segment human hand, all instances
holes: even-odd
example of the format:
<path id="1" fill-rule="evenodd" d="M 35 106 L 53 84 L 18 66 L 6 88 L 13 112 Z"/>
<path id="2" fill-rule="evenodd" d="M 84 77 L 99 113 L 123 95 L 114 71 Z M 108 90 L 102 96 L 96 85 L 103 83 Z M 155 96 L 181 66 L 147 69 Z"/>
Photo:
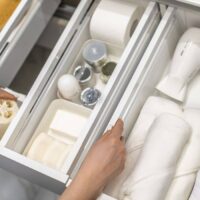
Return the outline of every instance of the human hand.
<path id="1" fill-rule="evenodd" d="M 110 130 L 105 133 L 96 144 L 92 147 L 83 164 L 79 172 L 80 174 L 84 174 L 84 175 L 87 179 L 91 180 L 92 185 L 90 186 L 95 187 L 99 190 L 103 189 L 110 180 L 121 173 L 124 168 L 126 155 L 125 146 L 124 142 L 122 138 L 123 127 L 123 123 L 122 120 L 118 120 L 114 127 Z"/>
<path id="2" fill-rule="evenodd" d="M 92 200 L 96 199 L 98 195 L 102 192 L 103 188 L 116 176 L 120 174 L 124 168 L 126 155 L 125 145 L 123 139 L 122 135 L 123 129 L 123 120 L 118 120 L 113 128 L 105 133 L 94 145 L 89 152 L 79 171 L 77 175 L 69 187 L 68 189 L 77 193 L 72 196 L 74 197 L 70 196 L 71 200 Z M 62 199 L 68 200 L 67 195 L 67 190 L 65 195 L 65 192 Z M 69 190 L 68 194 L 69 196 Z"/>

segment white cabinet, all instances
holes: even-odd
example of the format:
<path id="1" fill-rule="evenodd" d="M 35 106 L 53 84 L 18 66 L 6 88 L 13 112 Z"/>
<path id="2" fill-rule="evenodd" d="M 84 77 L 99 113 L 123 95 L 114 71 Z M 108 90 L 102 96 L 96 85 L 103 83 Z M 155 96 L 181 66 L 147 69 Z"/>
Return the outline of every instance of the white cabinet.
<path id="1" fill-rule="evenodd" d="M 5 87 L 9 86 L 9 85 L 15 76 L 33 47 L 37 41 L 39 37 L 44 30 L 52 16 L 61 2 L 60 0 L 21 0 L 18 6 L 0 33 L 0 85 L 3 85 Z"/>
<path id="2" fill-rule="evenodd" d="M 93 13 L 99 2 L 98 0 L 94 1 L 82 0 L 67 27 L 64 31 L 40 74 L 15 118 L 8 129 L 1 142 L 0 161 L 0 166 L 11 172 L 16 174 L 53 191 L 58 193 L 62 192 L 68 182 L 69 178 L 73 178 L 73 173 L 75 166 L 79 165 L 80 156 L 89 140 L 91 136 L 97 137 L 106 127 L 125 90 L 141 59 L 160 21 L 161 17 L 157 3 L 151 2 L 132 0 L 131 2 L 140 5 L 140 20 L 129 42 L 124 50 L 114 51 L 118 58 L 118 63 L 114 72 L 104 89 L 101 97 L 94 109 L 83 130 L 68 158 L 64 166 L 64 172 L 57 171 L 35 161 L 29 159 L 23 155 L 25 147 L 33 136 L 34 132 L 51 102 L 56 99 L 57 89 L 57 81 L 61 75 L 71 72 L 76 64 L 76 58 L 80 53 L 80 49 L 87 40 L 91 38 L 89 32 L 89 24 Z"/>
<path id="3" fill-rule="evenodd" d="M 80 56 L 80 50 L 85 42 L 90 39 L 89 28 L 90 20 L 100 0 L 82 0 L 76 10 L 64 31 L 34 84 L 21 107 L 16 117 L 11 124 L 0 143 L 0 167 L 4 168 L 9 171 L 55 192 L 61 193 L 69 182 L 73 178 L 90 148 L 106 129 L 113 125 L 119 117 L 123 119 L 125 123 L 125 131 L 127 138 L 131 131 L 142 107 L 147 98 L 151 95 L 158 95 L 154 88 L 161 78 L 167 66 L 171 60 L 178 40 L 185 30 L 193 26 L 200 27 L 199 17 L 200 17 L 198 2 L 178 1 L 159 0 L 164 4 L 160 7 L 158 3 L 145 1 L 133 0 L 130 2 L 138 4 L 141 8 L 141 17 L 135 31 L 125 49 L 120 51 L 114 51 L 118 58 L 118 63 L 115 70 L 103 91 L 100 100 L 92 111 L 88 121 L 65 163 L 63 172 L 52 169 L 35 161 L 29 159 L 23 154 L 24 150 L 31 139 L 46 110 L 52 101 L 56 99 L 57 89 L 57 82 L 60 76 L 64 74 L 71 73 L 77 64 L 77 56 Z M 111 200 L 114 198 L 104 194 L 98 199 L 105 200 Z M 14 48 L 21 47 L 19 41 L 24 42 L 19 37 L 16 43 L 12 43 Z M 19 30 L 27 34 L 27 39 L 31 35 L 28 28 Z M 2 59 L 7 56 L 6 52 L 0 60 L 0 68 L 3 61 L 10 62 L 9 59 Z M 12 52 L 19 57 L 17 49 Z M 44 6 L 51 3 L 46 3 L 44 0 Z M 30 16 L 30 20 L 34 20 Z"/>

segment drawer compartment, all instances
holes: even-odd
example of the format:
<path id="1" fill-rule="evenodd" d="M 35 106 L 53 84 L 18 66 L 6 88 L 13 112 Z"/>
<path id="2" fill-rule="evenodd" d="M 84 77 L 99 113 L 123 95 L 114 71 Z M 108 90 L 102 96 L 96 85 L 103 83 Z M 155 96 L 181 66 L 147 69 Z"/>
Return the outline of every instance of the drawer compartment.
<path id="1" fill-rule="evenodd" d="M 169 7 L 165 14 L 150 43 L 145 53 L 124 94 L 114 114 L 107 127 L 107 129 L 113 125 L 119 117 L 124 120 L 125 128 L 125 137 L 128 138 L 130 133 L 133 129 L 135 123 L 141 110 L 148 97 L 153 96 L 159 96 L 163 97 L 163 95 L 155 89 L 157 85 L 165 74 L 172 60 L 173 55 L 179 39 L 187 29 L 192 27 L 196 27 L 200 28 L 199 17 L 199 12 L 195 12 L 194 10 L 180 8 L 176 9 Z M 99 136 L 90 140 L 91 141 L 88 145 L 89 148 Z M 162 65 L 160 62 L 162 58 Z M 101 199 L 107 199 L 106 197 Z"/>
<path id="2" fill-rule="evenodd" d="M 2 18 L 6 21 L 0 23 L 2 24 L 0 30 L 1 28 L 0 38 L 0 42 L 1 52 L 4 47 L 7 39 L 8 39 L 12 32 L 18 25 L 18 24 L 22 19 L 26 13 L 30 6 L 32 2 L 31 0 L 25 0 L 23 1 L 19 1 L 19 3 L 15 4 L 13 3 L 12 7 L 10 9 L 9 16 L 4 17 Z M 9 17 L 8 18 L 8 19 L 5 18 Z M 11 17 L 10 15 L 11 13 Z M 6 4 L 5 5 L 6 7 Z"/>
<path id="3" fill-rule="evenodd" d="M 47 25 L 52 16 L 56 10 L 60 3 L 60 0 L 43 1 L 39 0 L 35 0 L 31 1 L 21 1 L 22 7 L 19 3 L 19 11 L 17 7 L 16 11 L 5 26 L 2 31 L 0 35 L 2 34 L 2 48 L 0 56 L 0 85 L 5 86 L 3 87 L 8 87 L 11 82 L 24 62 L 26 58 L 35 44 L 41 34 Z M 31 4 L 28 10 L 26 10 L 27 4 Z M 26 15 L 21 19 L 21 16 L 24 14 Z"/>
<path id="4" fill-rule="evenodd" d="M 31 106 L 33 106 L 37 100 L 42 90 L 56 66 L 64 51 L 66 49 L 70 42 L 85 13 L 90 5 L 91 1 L 85 0 L 80 3 L 70 20 L 68 21 L 67 25 L 59 39 L 47 61 L 47 62 L 43 67 L 39 75 L 30 90 L 27 96 L 21 95 L 14 92 L 13 94 L 17 96 L 19 102 L 20 108 L 15 119 L 10 123 L 14 125 L 14 124 L 19 122 L 24 118 L 25 119 L 31 110 Z M 42 1 L 37 1 L 33 4 L 38 6 L 33 8 L 32 9 L 32 14 L 28 18 L 29 21 L 35 16 L 34 13 L 40 13 L 37 19 L 34 23 L 40 18 L 47 20 L 47 14 L 49 20 L 56 10 L 60 2 L 61 1 L 48 1 L 48 3 Z M 66 182 L 66 179 L 60 178 L 59 177 L 60 174 L 55 176 L 55 172 L 53 172 L 54 176 L 58 178 L 55 181 L 51 179 L 53 187 L 56 188 L 58 185 L 53 183 L 60 179 L 61 182 Z M 14 156 L 20 163 L 21 161 L 15 155 L 10 152 L 10 157 Z M 30 174 L 34 171 L 28 169 L 26 175 Z M 49 181 L 49 177 L 43 181 L 47 184 Z M 2 165 L 10 165 L 4 160 Z M 40 175 L 38 173 L 38 177 L 35 176 L 36 180 L 39 179 Z M 26 108 L 28 102 L 29 112 Z M 18 172 L 13 168 L 14 171 L 18 174 Z M 46 5 L 48 5 L 48 10 L 46 9 Z M 69 7 L 70 11 L 71 11 L 72 7 Z M 45 170 L 41 170 L 46 174 Z M 71 12 L 68 16 L 69 17 L 71 16 Z M 48 21 L 45 21 L 47 26 Z M 26 171 L 21 171 L 22 174 Z M 0 85 L 5 87 L 7 85 Z M 46 4 L 43 6 L 43 2 Z M 3 140 L 1 140 L 1 141 L 3 145 Z M 10 92 L 14 91 L 8 90 Z M 10 127 L 12 130 L 12 125 Z M 43 23 L 43 21 L 39 20 Z M 29 24 L 27 21 L 27 25 Z"/>
<path id="5" fill-rule="evenodd" d="M 90 8 L 79 26 L 75 35 L 63 55 L 59 50 L 63 50 L 63 47 L 57 48 L 57 53 L 58 57 L 52 57 L 47 61 L 46 66 L 50 67 L 54 65 L 56 66 L 54 71 L 38 99 L 33 102 L 34 95 L 39 92 L 36 90 L 41 90 L 39 84 L 36 84 L 31 92 L 28 96 L 26 101 L 19 112 L 18 115 L 9 128 L 1 142 L 4 150 L 2 154 L 2 159 L 8 159 L 8 162 L 13 163 L 12 166 L 16 165 L 18 170 L 14 170 L 3 164 L 3 167 L 21 176 L 58 193 L 62 192 L 70 178 L 74 178 L 72 173 L 89 138 L 99 126 L 98 132 L 105 129 L 108 122 L 136 68 L 160 20 L 160 13 L 156 3 L 147 3 L 139 1 L 130 1 L 134 4 L 135 2 L 140 7 L 140 20 L 129 42 L 124 49 L 118 48 L 108 44 L 108 51 L 111 59 L 118 63 L 112 75 L 107 84 L 99 84 L 98 87 L 102 94 L 94 109 L 91 109 L 91 113 L 87 120 L 86 124 L 80 128 L 81 133 L 74 145 L 62 168 L 62 171 L 53 169 L 35 161 L 25 157 L 24 151 L 32 139 L 36 137 L 35 132 L 46 111 L 50 105 L 57 97 L 57 83 L 60 77 L 65 74 L 72 74 L 76 66 L 80 63 L 83 45 L 92 39 L 89 32 L 90 19 L 99 3 L 99 1 L 95 1 Z M 84 16 L 83 11 L 79 10 L 80 16 Z M 65 42 L 64 34 L 60 43 Z M 22 169 L 26 169 L 28 173 L 24 174 Z M 41 77 L 45 78 L 45 70 Z M 32 176 L 35 176 L 34 180 L 32 180 Z M 60 58 L 60 60 L 55 60 Z"/>

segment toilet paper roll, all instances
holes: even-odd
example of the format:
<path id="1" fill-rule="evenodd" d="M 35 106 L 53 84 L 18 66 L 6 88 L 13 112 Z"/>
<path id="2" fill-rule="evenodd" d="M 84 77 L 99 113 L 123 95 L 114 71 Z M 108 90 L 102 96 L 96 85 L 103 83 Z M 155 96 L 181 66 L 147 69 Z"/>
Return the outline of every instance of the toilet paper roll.
<path id="1" fill-rule="evenodd" d="M 93 39 L 97 39 L 116 46 L 123 47 L 127 44 L 134 30 L 139 19 L 139 10 L 138 6 L 125 0 L 121 1 L 122 0 L 102 0 L 95 11 L 91 20 L 90 27 L 90 32 Z"/>
<path id="2" fill-rule="evenodd" d="M 15 101 L 7 100 L 0 99 L 0 137 L 1 139 L 9 125 L 15 116 L 18 111 L 18 106 L 16 102 Z"/>
<path id="3" fill-rule="evenodd" d="M 184 200 L 188 200 L 189 197 L 191 193 L 194 186 L 197 173 L 200 169 L 200 158 L 199 154 L 200 150 L 200 110 L 192 109 L 186 109 L 184 113 L 185 120 L 190 124 L 192 128 L 192 132 L 191 137 L 179 161 L 177 168 L 176 173 L 165 200 L 177 200 L 179 199 Z"/>
<path id="4" fill-rule="evenodd" d="M 149 129 L 156 118 L 157 117 L 164 113 L 174 114 L 175 115 L 181 117 L 183 117 L 183 113 L 179 105 L 169 100 L 159 97 L 152 96 L 147 99 L 147 100 L 144 105 L 137 120 L 133 129 L 128 139 L 126 144 L 127 152 L 127 157 L 124 171 L 116 178 L 106 187 L 105 192 L 106 193 L 116 198 L 119 198 L 119 192 L 122 186 L 124 181 L 129 177 L 133 170 L 142 151 L 146 137 L 147 137 Z"/>
<path id="5" fill-rule="evenodd" d="M 35 160 L 46 165 L 55 169 L 61 170 L 62 166 L 68 155 L 72 147 L 72 145 L 70 144 L 68 145 L 59 141 L 47 134 L 43 133 L 40 133 L 34 141 L 29 150 L 27 154 L 27 157 L 31 159 Z"/>
<path id="6" fill-rule="evenodd" d="M 189 139 L 191 131 L 191 128 L 187 122 L 180 118 L 170 114 L 162 114 L 154 121 L 149 131 L 142 151 L 139 159 L 132 173 L 125 182 L 120 192 L 120 200 L 163 200 L 169 188 L 174 176 L 176 169 L 177 163 L 183 151 L 183 150 Z"/>

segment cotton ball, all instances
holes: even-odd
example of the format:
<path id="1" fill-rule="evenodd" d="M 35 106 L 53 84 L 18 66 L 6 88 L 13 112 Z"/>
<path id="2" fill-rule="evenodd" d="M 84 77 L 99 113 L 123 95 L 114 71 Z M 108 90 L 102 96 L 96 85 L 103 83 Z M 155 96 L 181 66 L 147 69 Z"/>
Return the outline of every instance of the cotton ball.
<path id="1" fill-rule="evenodd" d="M 80 86 L 76 78 L 72 75 L 66 74 L 68 75 L 65 75 L 61 76 L 59 80 L 58 81 L 58 89 L 61 96 L 66 99 L 70 100 L 74 100 L 79 94 L 81 90 Z"/>

